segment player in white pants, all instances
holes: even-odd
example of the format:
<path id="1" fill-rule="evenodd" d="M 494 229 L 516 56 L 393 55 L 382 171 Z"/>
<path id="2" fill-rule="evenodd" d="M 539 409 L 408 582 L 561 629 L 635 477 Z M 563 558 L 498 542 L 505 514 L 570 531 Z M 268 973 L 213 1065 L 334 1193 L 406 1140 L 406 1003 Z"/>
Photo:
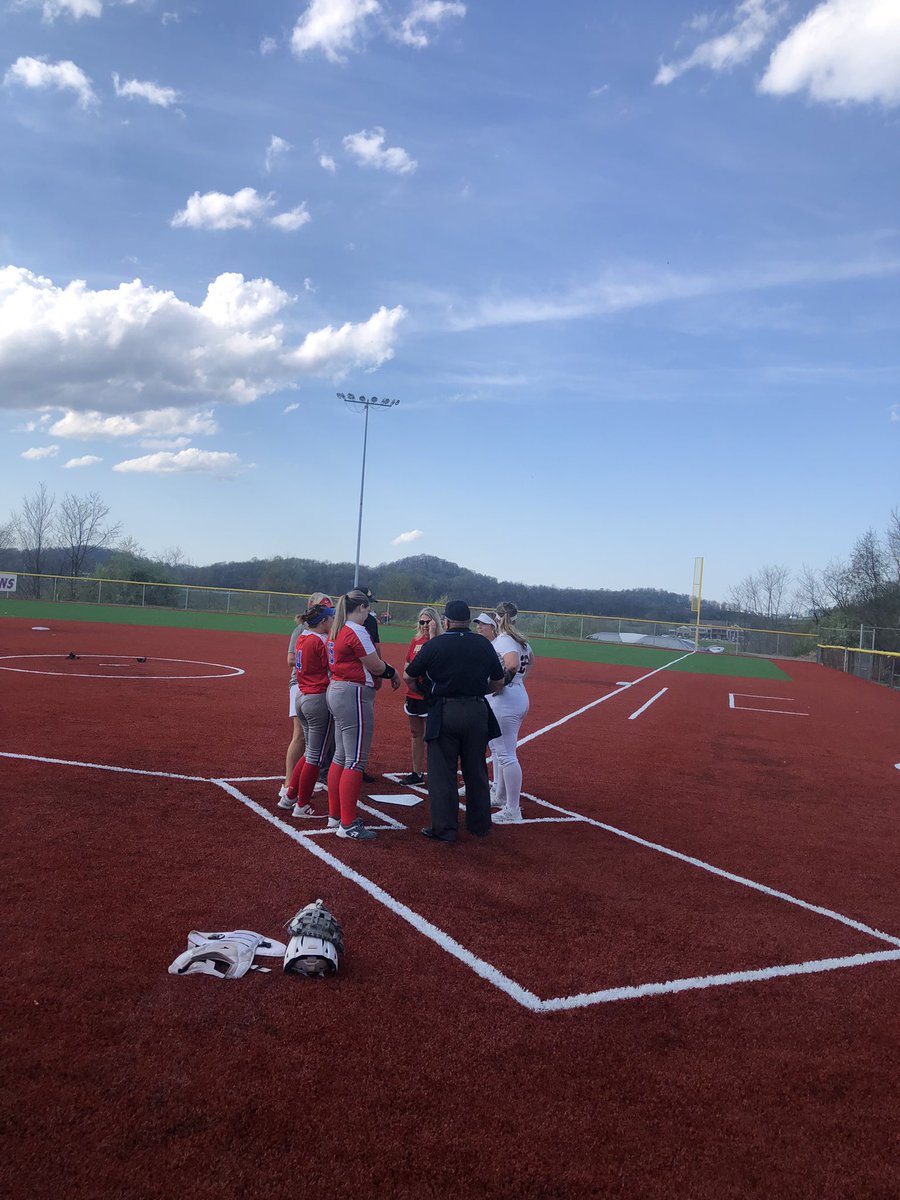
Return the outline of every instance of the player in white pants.
<path id="1" fill-rule="evenodd" d="M 529 709 L 529 697 L 524 684 L 534 662 L 533 650 L 515 627 L 518 610 L 511 602 L 501 602 L 494 614 L 480 613 L 475 622 L 477 631 L 491 641 L 504 669 L 506 684 L 501 693 L 487 697 L 501 728 L 501 736 L 490 742 L 495 790 L 491 803 L 500 809 L 492 817 L 492 823 L 516 823 L 522 820 L 520 801 L 522 782 L 522 770 L 517 757 L 517 744 L 520 727 Z"/>

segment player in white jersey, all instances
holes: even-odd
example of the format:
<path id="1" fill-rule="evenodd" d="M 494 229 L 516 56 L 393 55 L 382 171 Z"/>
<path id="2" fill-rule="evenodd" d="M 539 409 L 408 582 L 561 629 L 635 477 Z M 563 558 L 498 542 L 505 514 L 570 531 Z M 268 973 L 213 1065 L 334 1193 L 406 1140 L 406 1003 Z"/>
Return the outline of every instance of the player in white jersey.
<path id="1" fill-rule="evenodd" d="M 520 801 L 522 782 L 522 770 L 517 757 L 517 745 L 519 730 L 530 705 L 525 682 L 535 658 L 531 647 L 515 627 L 518 610 L 511 602 L 501 602 L 493 615 L 482 612 L 475 620 L 476 630 L 491 641 L 504 669 L 506 685 L 501 693 L 487 697 L 501 728 L 501 736 L 490 742 L 495 793 L 491 803 L 500 809 L 492 817 L 492 824 L 518 823 L 522 820 Z"/>

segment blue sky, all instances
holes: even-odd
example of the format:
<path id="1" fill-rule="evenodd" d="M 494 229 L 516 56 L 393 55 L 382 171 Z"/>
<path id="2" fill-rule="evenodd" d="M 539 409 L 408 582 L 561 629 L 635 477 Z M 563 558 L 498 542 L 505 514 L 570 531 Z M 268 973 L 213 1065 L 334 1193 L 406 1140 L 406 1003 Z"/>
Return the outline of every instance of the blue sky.
<path id="1" fill-rule="evenodd" d="M 400 406 L 371 415 L 362 559 L 374 564 L 421 551 L 500 577 L 573 586 L 690 588 L 694 555 L 706 556 L 706 595 L 717 598 L 763 564 L 822 567 L 871 526 L 882 530 L 900 497 L 900 234 L 897 204 L 900 115 L 900 7 L 895 0 L 749 0 L 717 7 L 671 0 L 505 4 L 448 0 L 132 0 L 0 0 L 0 93 L 5 185 L 0 196 L 0 401 L 3 435 L 0 522 L 43 480 L 54 493 L 99 491 L 127 532 L 150 554 L 178 544 L 195 563 L 278 554 L 344 560 L 354 555 L 363 421 L 335 392 L 397 397 Z"/>

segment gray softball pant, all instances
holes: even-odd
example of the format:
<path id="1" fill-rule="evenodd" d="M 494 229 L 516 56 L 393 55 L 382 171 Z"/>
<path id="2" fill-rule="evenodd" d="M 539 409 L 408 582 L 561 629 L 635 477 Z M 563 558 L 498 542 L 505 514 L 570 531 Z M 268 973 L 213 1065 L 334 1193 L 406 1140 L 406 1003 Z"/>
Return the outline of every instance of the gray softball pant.
<path id="1" fill-rule="evenodd" d="M 334 720 L 335 732 L 335 750 L 333 762 L 347 769 L 363 771 L 367 761 L 374 730 L 374 708 L 375 692 L 373 687 L 338 681 L 333 681 L 329 684 L 326 695 L 328 708 Z"/>
<path id="2" fill-rule="evenodd" d="M 325 693 L 308 694 L 300 693 L 297 702 L 297 715 L 302 725 L 305 737 L 305 760 L 309 763 L 317 765 L 322 761 L 323 752 L 331 731 L 332 717 L 328 707 Z"/>

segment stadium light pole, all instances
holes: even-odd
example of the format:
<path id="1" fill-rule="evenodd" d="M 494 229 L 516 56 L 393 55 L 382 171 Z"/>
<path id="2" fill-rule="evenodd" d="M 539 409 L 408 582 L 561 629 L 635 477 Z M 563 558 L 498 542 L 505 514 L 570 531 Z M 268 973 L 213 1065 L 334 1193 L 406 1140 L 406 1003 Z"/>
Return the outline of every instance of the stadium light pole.
<path id="1" fill-rule="evenodd" d="M 343 401 L 349 406 L 357 410 L 365 409 L 365 422 L 362 461 L 358 525 L 355 564 L 353 586 L 358 588 L 362 521 L 363 516 L 364 494 L 368 428 L 369 413 L 372 408 L 391 408 L 397 406 L 400 402 L 396 399 L 380 398 L 373 396 L 368 398 L 362 395 L 358 397 L 351 393 L 336 393 L 338 399 Z"/>

